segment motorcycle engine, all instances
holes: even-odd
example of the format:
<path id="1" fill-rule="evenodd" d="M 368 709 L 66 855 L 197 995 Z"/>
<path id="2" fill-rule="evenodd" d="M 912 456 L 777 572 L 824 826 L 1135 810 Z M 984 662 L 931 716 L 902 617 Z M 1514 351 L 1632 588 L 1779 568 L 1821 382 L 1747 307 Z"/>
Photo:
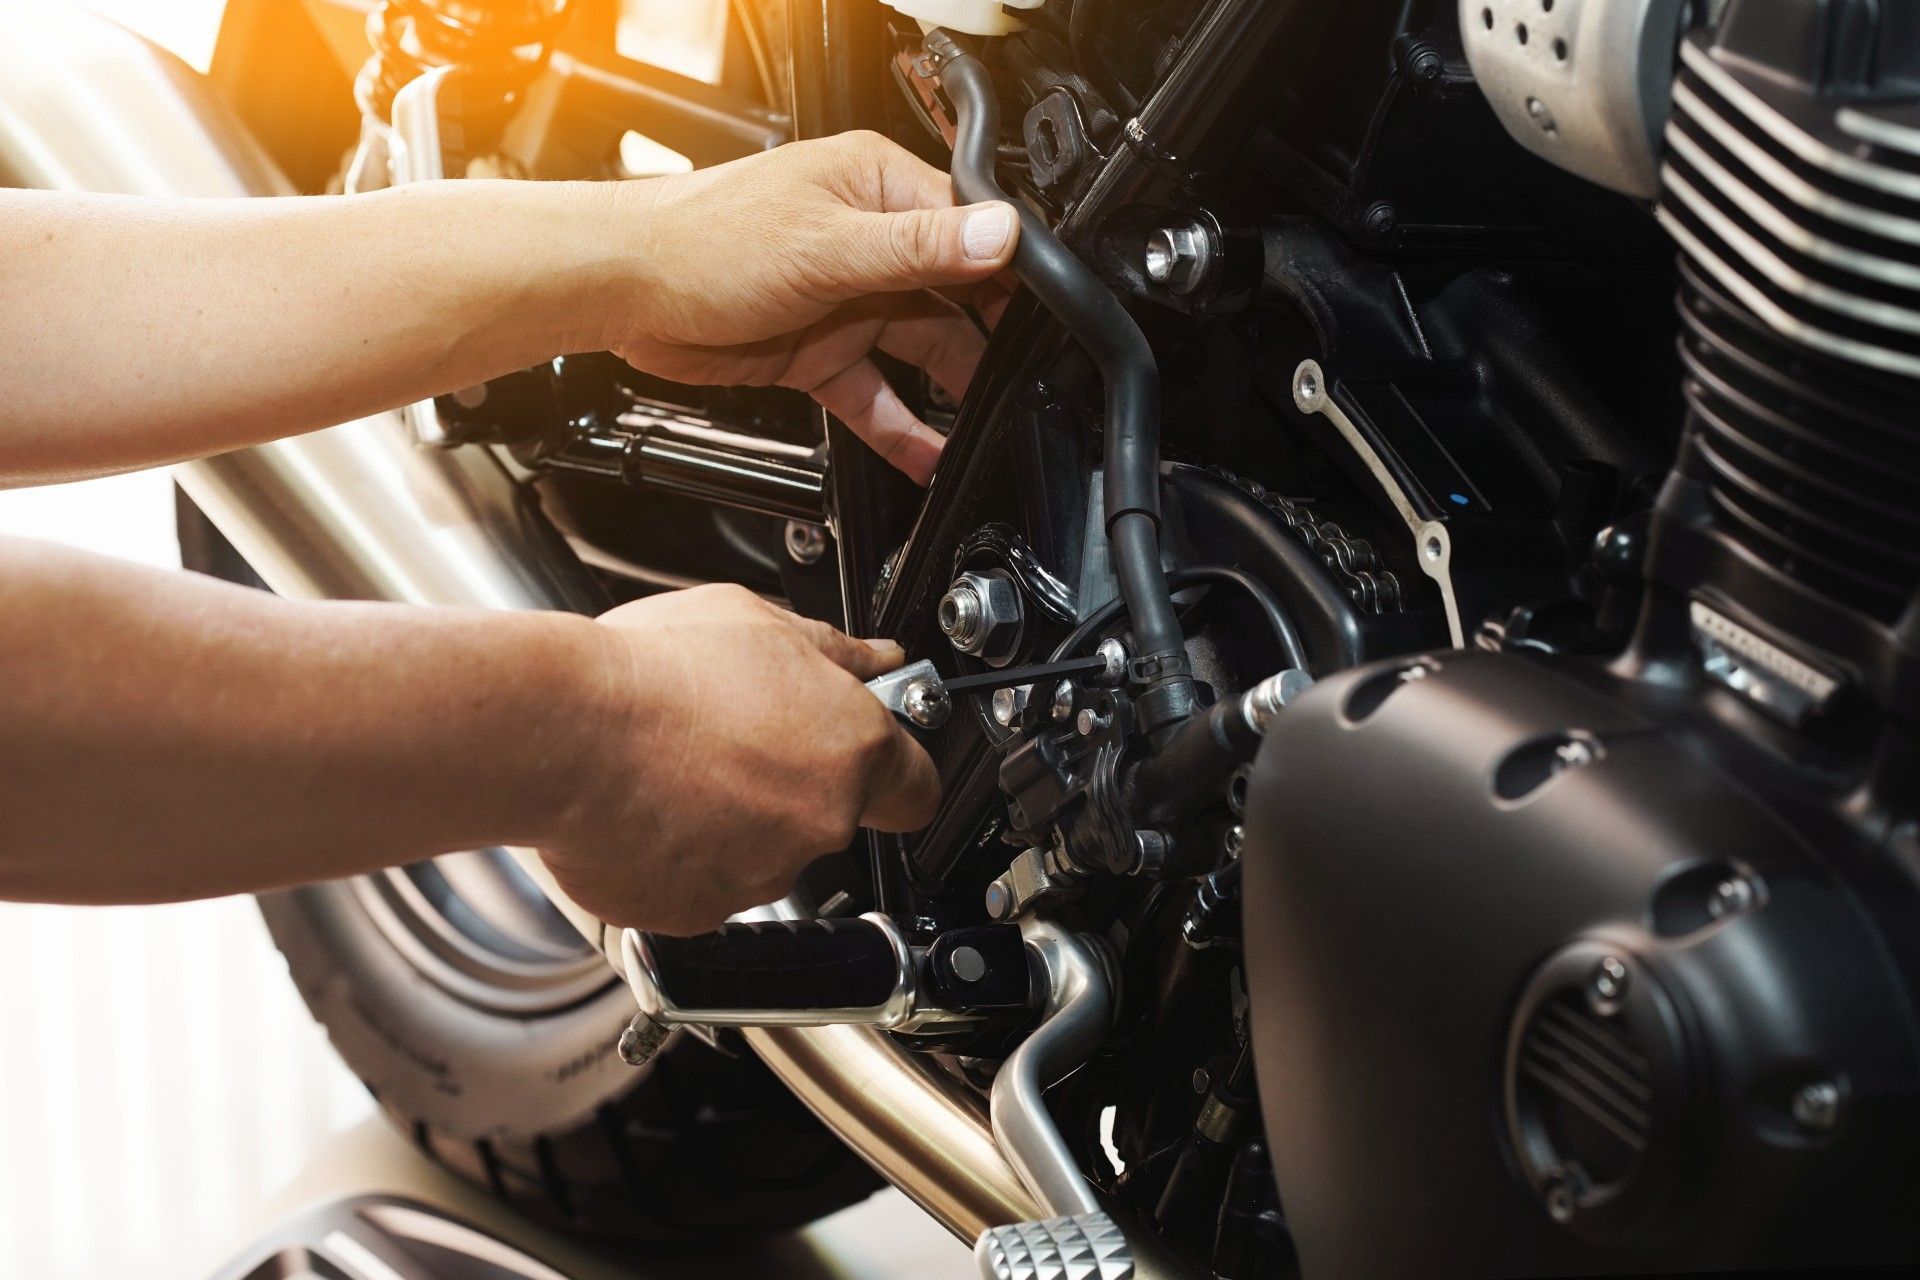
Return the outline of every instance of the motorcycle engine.
<path id="1" fill-rule="evenodd" d="M 1325 678 L 1275 723 L 1253 774 L 1248 804 L 1245 913 L 1261 1099 L 1287 1218 L 1309 1275 L 1576 1274 L 1911 1258 L 1916 1248 L 1911 1143 L 1920 1115 L 1915 1008 L 1915 726 L 1920 714 L 1916 533 L 1920 192 L 1914 185 L 1920 32 L 1904 8 L 1735 0 L 1713 26 L 1683 38 L 1657 172 L 1659 220 L 1678 244 L 1685 436 L 1646 529 L 1644 595 L 1632 644 L 1616 657 L 1546 643 L 1403 658 Z M 1591 34 L 1577 19 L 1472 0 L 1460 15 L 1470 38 L 1515 44 L 1515 19 L 1532 22 L 1537 46 Z M 1566 115 L 1578 83 L 1538 89 L 1502 72 L 1482 82 L 1538 150 L 1540 113 Z M 1609 172 L 1574 133 L 1571 167 Z"/>

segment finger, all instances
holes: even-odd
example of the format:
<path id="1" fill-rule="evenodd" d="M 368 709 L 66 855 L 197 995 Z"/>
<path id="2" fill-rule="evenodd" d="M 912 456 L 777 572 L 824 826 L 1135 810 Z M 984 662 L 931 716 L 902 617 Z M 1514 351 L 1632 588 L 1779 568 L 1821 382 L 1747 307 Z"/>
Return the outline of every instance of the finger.
<path id="1" fill-rule="evenodd" d="M 870 641 L 854 638 L 825 622 L 795 614 L 783 615 L 801 631 L 820 653 L 838 666 L 864 681 L 893 670 L 904 662 L 904 652 L 898 644 L 890 640 Z"/>
<path id="2" fill-rule="evenodd" d="M 930 482 L 945 440 L 919 419 L 906 407 L 870 360 L 864 358 L 810 389 L 815 400 L 838 418 L 881 457 L 923 486 Z"/>
<path id="3" fill-rule="evenodd" d="M 924 292 L 901 300 L 875 338 L 880 350 L 927 372 L 942 389 L 957 401 L 963 396 L 986 350 L 986 341 L 974 324 L 957 305 L 935 294 Z"/>
<path id="4" fill-rule="evenodd" d="M 878 759 L 871 774 L 861 825 L 885 832 L 916 831 L 931 822 L 939 809 L 941 790 L 937 769 L 925 750 L 896 724 L 891 724 L 885 752 Z"/>
<path id="5" fill-rule="evenodd" d="M 865 293 L 894 292 L 965 283 L 988 278 L 1009 264 L 1018 235 L 1018 221 L 1011 204 L 991 201 L 957 208 L 917 209 L 892 213 L 857 213 L 846 217 L 843 232 L 825 241 L 822 251 L 836 260 L 822 264 L 821 274 L 851 298 Z"/>
<path id="6" fill-rule="evenodd" d="M 867 130 L 838 135 L 833 141 L 839 148 L 843 179 L 839 193 L 856 207 L 877 212 L 898 212 L 912 209 L 949 207 L 954 203 L 950 176 L 882 135 Z"/>

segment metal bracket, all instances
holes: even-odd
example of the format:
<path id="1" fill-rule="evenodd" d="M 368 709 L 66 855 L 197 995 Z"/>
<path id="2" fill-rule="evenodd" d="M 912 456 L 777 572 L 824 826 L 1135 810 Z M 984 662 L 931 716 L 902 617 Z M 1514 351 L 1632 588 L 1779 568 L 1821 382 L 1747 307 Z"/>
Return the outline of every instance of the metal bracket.
<path id="1" fill-rule="evenodd" d="M 1293 401 L 1301 412 L 1323 416 L 1332 424 L 1359 457 L 1408 528 L 1414 542 L 1415 558 L 1423 572 L 1435 582 L 1441 594 L 1452 646 L 1465 647 L 1464 632 L 1451 574 L 1451 537 L 1445 522 L 1422 517 L 1375 449 L 1330 395 L 1326 377 L 1316 360 L 1307 359 L 1297 367 L 1292 382 Z"/>

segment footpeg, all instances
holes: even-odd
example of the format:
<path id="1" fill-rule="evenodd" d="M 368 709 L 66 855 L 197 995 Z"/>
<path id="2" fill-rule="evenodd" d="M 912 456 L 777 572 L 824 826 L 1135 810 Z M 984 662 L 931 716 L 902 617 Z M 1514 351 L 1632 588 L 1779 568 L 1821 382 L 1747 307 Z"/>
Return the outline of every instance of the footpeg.
<path id="1" fill-rule="evenodd" d="M 1135 1280 L 1136 1270 L 1131 1244 L 1118 1224 L 1105 1212 L 1022 1222 L 987 1229 L 978 1239 L 975 1252 L 982 1280 Z"/>
<path id="2" fill-rule="evenodd" d="M 1028 965 L 1018 929 L 1003 925 L 951 931 L 925 950 L 914 949 L 889 917 L 872 912 L 856 919 L 764 920 L 730 923 L 709 934 L 675 938 L 627 929 L 620 943 L 624 969 L 640 1011 L 628 1040 L 638 1041 L 679 1025 L 729 1027 L 863 1025 L 900 1032 L 975 1021 L 988 1014 L 1028 1006 Z"/>

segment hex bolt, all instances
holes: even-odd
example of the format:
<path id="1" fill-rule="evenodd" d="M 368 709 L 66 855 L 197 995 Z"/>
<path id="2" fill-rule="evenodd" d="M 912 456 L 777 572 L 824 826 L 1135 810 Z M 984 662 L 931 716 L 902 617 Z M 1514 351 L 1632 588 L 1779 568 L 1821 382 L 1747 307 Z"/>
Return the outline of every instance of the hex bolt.
<path id="1" fill-rule="evenodd" d="M 994 690 L 991 702 L 993 718 L 1002 727 L 1011 728 L 1025 709 L 1031 693 L 1031 685 Z"/>
<path id="2" fill-rule="evenodd" d="M 1212 237 L 1205 224 L 1195 221 L 1155 229 L 1148 234 L 1143 253 L 1143 270 L 1150 281 L 1177 295 L 1187 295 L 1198 289 L 1205 280 L 1213 251 Z"/>
<path id="3" fill-rule="evenodd" d="M 1790 1107 L 1792 1118 L 1805 1131 L 1816 1134 L 1828 1133 L 1833 1129 L 1839 1117 L 1841 1098 L 1839 1086 L 1832 1081 L 1822 1080 L 1803 1085 L 1794 1095 Z"/>
<path id="4" fill-rule="evenodd" d="M 1062 680 L 1056 687 L 1052 697 L 1050 709 L 1052 718 L 1057 721 L 1064 722 L 1073 718 L 1076 689 L 1070 680 Z"/>
<path id="5" fill-rule="evenodd" d="M 1629 982 L 1629 972 L 1621 960 L 1613 956 L 1605 956 L 1596 964 L 1591 981 L 1591 997 L 1601 1012 L 1610 1012 L 1612 1007 L 1625 995 Z"/>
<path id="6" fill-rule="evenodd" d="M 970 946 L 955 947 L 949 958 L 950 967 L 954 975 L 960 980 L 967 983 L 979 982 L 986 974 L 986 963 L 978 950 Z"/>
<path id="7" fill-rule="evenodd" d="M 784 544 L 791 560 L 799 565 L 808 566 L 818 563 L 825 555 L 827 542 L 825 530 L 820 525 L 798 520 L 787 520 L 784 532 Z"/>
<path id="8" fill-rule="evenodd" d="M 623 1061 L 634 1067 L 644 1066 L 657 1052 L 671 1032 L 671 1027 L 655 1021 L 644 1013 L 637 1012 L 618 1038 L 616 1052 Z"/>
<path id="9" fill-rule="evenodd" d="M 1022 610 L 1019 589 L 1009 575 L 1001 571 L 969 572 L 959 575 L 942 598 L 936 610 L 937 624 L 957 651 L 976 656 L 991 665 L 1005 665 L 1013 656 L 1022 631 Z"/>

